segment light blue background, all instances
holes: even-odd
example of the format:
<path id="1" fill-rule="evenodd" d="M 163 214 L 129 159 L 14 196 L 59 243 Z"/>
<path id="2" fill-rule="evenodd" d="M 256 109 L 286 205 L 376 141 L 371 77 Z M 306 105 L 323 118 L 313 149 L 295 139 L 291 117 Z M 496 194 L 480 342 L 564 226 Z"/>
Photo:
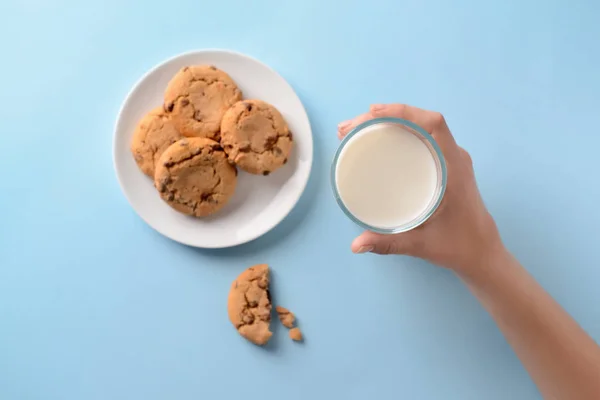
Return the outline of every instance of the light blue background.
<path id="1" fill-rule="evenodd" d="M 444 112 L 458 142 L 472 153 L 481 190 L 509 247 L 529 270 L 596 340 L 600 339 L 599 173 L 600 3 L 594 0 L 546 1 L 326 1 L 74 1 L 15 0 L 0 4 L 1 91 L 0 224 L 0 399 L 60 399 L 538 399 L 539 393 L 488 315 L 453 275 L 415 259 L 350 254 L 349 243 L 359 232 L 338 209 L 329 191 L 328 166 L 337 144 L 336 123 L 366 110 L 371 102 L 404 102 Z M 156 64 L 180 52 L 208 47 L 233 49 L 254 56 L 276 69 L 294 86 L 308 110 L 314 133 L 314 169 L 307 191 L 290 216 L 272 232 L 250 244 L 224 251 L 203 251 L 179 245 L 155 233 L 136 216 L 119 189 L 111 161 L 113 125 L 122 100 L 139 77 Z M 272 265 L 275 301 L 294 310 L 307 340 L 295 345 L 276 323 L 274 341 L 266 350 L 251 345 L 238 336 L 225 315 L 229 283 L 247 266 L 261 261 Z"/>

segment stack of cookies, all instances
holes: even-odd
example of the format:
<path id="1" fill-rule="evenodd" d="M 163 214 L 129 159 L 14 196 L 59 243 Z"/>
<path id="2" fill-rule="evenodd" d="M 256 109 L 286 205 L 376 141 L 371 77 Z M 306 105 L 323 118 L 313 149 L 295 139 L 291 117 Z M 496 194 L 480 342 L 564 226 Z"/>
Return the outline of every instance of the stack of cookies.
<path id="1" fill-rule="evenodd" d="M 236 166 L 249 173 L 267 175 L 286 163 L 292 148 L 292 135 L 283 117 L 275 107 L 261 100 L 242 100 L 242 93 L 229 75 L 213 66 L 192 66 L 181 69 L 169 83 L 164 94 L 164 105 L 151 111 L 141 119 L 136 128 L 131 145 L 131 151 L 141 171 L 152 178 L 161 198 L 174 209 L 185 214 L 200 217 L 215 213 L 227 203 L 234 193 L 237 180 Z"/>

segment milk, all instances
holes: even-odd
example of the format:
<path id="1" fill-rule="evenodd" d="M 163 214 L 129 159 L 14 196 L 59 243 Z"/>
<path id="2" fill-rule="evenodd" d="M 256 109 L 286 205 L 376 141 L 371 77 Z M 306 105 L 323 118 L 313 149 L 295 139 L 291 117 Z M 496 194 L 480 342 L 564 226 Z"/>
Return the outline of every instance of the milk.
<path id="1" fill-rule="evenodd" d="M 335 169 L 337 191 L 344 205 L 353 216 L 367 225 L 382 229 L 394 229 L 412 222 L 424 213 L 435 200 L 438 178 L 436 160 L 428 146 L 419 137 L 402 126 L 394 123 L 378 123 L 365 128 L 353 136 L 345 145 L 340 153 Z"/>

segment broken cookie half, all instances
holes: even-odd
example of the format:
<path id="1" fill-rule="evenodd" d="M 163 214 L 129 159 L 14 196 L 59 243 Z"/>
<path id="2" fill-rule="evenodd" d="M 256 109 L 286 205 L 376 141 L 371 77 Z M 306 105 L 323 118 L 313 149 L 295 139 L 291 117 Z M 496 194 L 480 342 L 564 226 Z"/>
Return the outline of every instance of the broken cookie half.
<path id="1" fill-rule="evenodd" d="M 273 334 L 269 329 L 272 308 L 269 290 L 269 269 L 267 264 L 260 264 L 249 268 L 240 274 L 232 284 L 229 294 L 228 301 L 228 313 L 230 321 L 242 336 L 253 343 L 260 345 L 266 344 Z"/>

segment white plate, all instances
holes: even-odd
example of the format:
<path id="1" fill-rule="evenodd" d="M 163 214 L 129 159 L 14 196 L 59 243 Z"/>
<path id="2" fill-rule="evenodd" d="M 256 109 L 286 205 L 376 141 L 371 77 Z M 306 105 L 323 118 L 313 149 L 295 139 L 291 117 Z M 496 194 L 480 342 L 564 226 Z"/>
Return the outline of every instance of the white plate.
<path id="1" fill-rule="evenodd" d="M 309 120 L 303 105 L 290 85 L 271 68 L 252 58 L 235 52 L 220 50 L 200 50 L 179 55 L 158 65 L 141 78 L 128 95 L 119 113 L 114 134 L 113 154 L 116 173 L 122 189 L 130 204 L 142 219 L 160 233 L 176 241 L 192 246 L 206 248 L 220 248 L 238 245 L 252 240 L 266 233 L 278 224 L 292 209 L 299 199 L 307 183 L 310 173 L 313 155 L 313 139 Z M 211 64 L 225 71 L 235 80 L 246 99 L 257 98 L 272 104 L 282 113 L 294 136 L 294 147 L 288 163 L 268 176 L 257 176 L 240 171 L 235 194 L 228 204 L 215 215 L 200 219 L 186 216 L 175 211 L 161 200 L 150 179 L 139 170 L 130 152 L 130 144 L 135 126 L 144 114 L 163 103 L 163 94 L 168 82 L 181 67 L 198 64 Z"/>

